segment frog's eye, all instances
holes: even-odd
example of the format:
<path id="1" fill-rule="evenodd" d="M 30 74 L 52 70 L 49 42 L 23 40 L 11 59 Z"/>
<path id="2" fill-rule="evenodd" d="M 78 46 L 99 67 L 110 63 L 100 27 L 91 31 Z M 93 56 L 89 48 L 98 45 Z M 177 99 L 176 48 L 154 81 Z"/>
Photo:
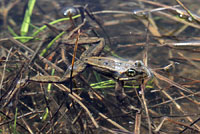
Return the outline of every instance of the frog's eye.
<path id="1" fill-rule="evenodd" d="M 139 61 L 135 61 L 134 65 L 137 67 L 140 67 L 144 65 L 142 61 L 138 60 Z"/>
<path id="2" fill-rule="evenodd" d="M 77 8 L 73 7 L 66 7 L 61 10 L 61 11 L 64 16 L 68 16 L 69 14 L 73 16 L 77 14 L 78 14 L 78 12 Z"/>
<path id="3" fill-rule="evenodd" d="M 127 70 L 127 76 L 132 77 L 136 75 L 136 71 L 133 69 L 131 68 Z"/>

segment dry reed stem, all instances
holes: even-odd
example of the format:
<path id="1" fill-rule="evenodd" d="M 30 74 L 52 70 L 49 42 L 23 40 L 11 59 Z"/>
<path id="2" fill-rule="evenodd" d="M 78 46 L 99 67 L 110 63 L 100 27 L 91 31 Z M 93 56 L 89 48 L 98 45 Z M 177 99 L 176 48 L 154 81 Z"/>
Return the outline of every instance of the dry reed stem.
<path id="1" fill-rule="evenodd" d="M 144 94 L 145 86 L 148 80 L 145 80 L 143 84 L 142 82 L 141 88 L 142 100 L 146 114 L 148 123 L 148 127 L 149 131 L 148 130 L 149 134 L 152 134 L 152 130 L 151 121 L 149 114 L 149 112 L 147 104 L 145 97 L 145 92 Z"/>
<path id="2" fill-rule="evenodd" d="M 141 113 L 136 112 L 138 113 L 136 113 L 135 124 L 135 128 L 134 126 L 135 130 L 134 128 L 134 134 L 140 134 L 141 124 Z"/>

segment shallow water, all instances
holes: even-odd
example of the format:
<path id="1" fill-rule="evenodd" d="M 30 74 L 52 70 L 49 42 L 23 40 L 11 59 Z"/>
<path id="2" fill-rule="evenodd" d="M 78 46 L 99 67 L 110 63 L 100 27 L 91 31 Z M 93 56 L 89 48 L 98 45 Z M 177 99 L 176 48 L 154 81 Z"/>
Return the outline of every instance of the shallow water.
<path id="1" fill-rule="evenodd" d="M 100 13 L 95 15 L 96 19 L 102 24 L 111 41 L 110 45 L 106 35 L 94 21 L 87 16 L 88 23 L 98 32 L 99 36 L 105 38 L 106 44 L 111 49 L 104 51 L 103 56 L 118 57 L 131 60 L 142 60 L 148 43 L 148 67 L 152 69 L 161 68 L 173 63 L 174 67 L 167 72 L 163 71 L 158 72 L 173 81 L 185 86 L 195 93 L 198 92 L 200 71 L 199 64 L 200 51 L 199 47 L 194 46 L 182 47 L 176 47 L 168 45 L 173 43 L 199 40 L 199 23 L 193 23 L 198 26 L 189 26 L 183 25 L 180 21 L 176 21 L 158 12 L 152 12 L 151 16 L 157 26 L 158 30 L 162 36 L 156 37 L 156 31 L 152 32 L 144 26 L 144 19 L 131 14 L 119 13 Z M 162 104 L 159 103 L 169 100 L 165 92 L 160 91 L 164 90 L 174 99 L 182 96 L 191 94 L 183 91 L 174 86 L 171 86 L 164 81 L 160 80 L 158 84 L 153 84 L 153 88 L 146 90 L 145 94 L 150 112 L 151 119 L 157 127 L 165 115 L 175 121 L 181 122 L 189 125 L 199 117 L 199 96 L 191 96 L 188 98 L 177 100 L 177 105 L 171 102 Z M 125 11 L 130 13 L 139 9 L 146 9 L 144 10 L 154 9 L 158 7 L 136 1 L 129 1 L 123 2 L 119 0 L 102 1 L 82 0 L 66 1 L 62 0 L 58 1 L 54 0 L 42 0 L 37 2 L 32 14 L 31 21 L 32 25 L 39 27 L 47 23 L 57 19 L 61 17 L 61 11 L 63 7 L 77 5 L 87 5 L 91 12 L 102 11 L 106 10 L 113 11 Z M 113 125 L 101 117 L 96 112 L 92 113 L 95 118 L 103 130 L 96 130 L 85 112 L 81 112 L 82 121 L 72 126 L 71 121 L 76 117 L 79 112 L 80 107 L 77 103 L 65 116 L 59 125 L 55 127 L 55 133 L 62 133 L 79 132 L 85 130 L 85 133 L 110 133 L 104 128 L 119 132 Z M 95 98 L 93 100 L 88 91 L 89 88 L 82 83 L 78 81 L 76 87 L 86 87 L 84 91 L 77 90 L 85 100 L 84 104 L 89 107 L 89 103 L 98 110 L 130 131 L 134 132 L 135 112 L 129 111 L 130 113 L 126 115 L 109 103 L 105 107 L 104 103 Z M 37 110 L 45 110 L 46 106 L 41 105 L 46 104 L 43 96 L 44 94 L 38 83 L 32 83 L 21 91 L 19 97 L 20 101 L 23 101 L 30 107 Z M 9 11 L 7 24 L 19 35 L 24 13 L 25 1 L 21 1 Z M 180 132 L 184 127 L 176 122 L 166 122 L 161 129 L 162 132 L 174 134 Z M 52 95 L 54 99 L 51 98 L 51 109 L 53 114 L 58 108 L 54 101 L 58 104 L 62 103 L 61 98 L 70 98 L 65 96 L 62 90 L 53 90 Z M 26 118 L 29 125 L 33 124 L 33 130 L 41 129 L 47 121 L 42 122 L 39 118 L 40 115 L 35 114 L 36 118 Z M 183 1 L 188 9 L 200 15 L 199 2 L 194 0 L 190 1 Z M 107 99 L 115 103 L 114 88 L 97 91 Z M 1 39 L 6 38 L 11 35 L 3 24 L 3 17 L 0 15 L 0 27 L 1 31 L 0 36 Z M 96 78 L 103 80 L 108 79 L 97 75 L 93 79 L 93 74 L 89 68 L 86 73 L 86 80 L 91 80 L 87 83 L 97 82 Z M 145 112 L 143 112 L 142 118 L 141 133 L 147 133 L 148 124 Z M 140 106 L 135 90 L 127 88 L 126 92 L 136 100 L 135 105 Z M 24 44 L 35 50 L 40 41 L 33 41 Z M 47 30 L 39 36 L 47 35 L 47 42 L 52 39 L 48 36 L 55 36 L 50 30 Z M 15 44 L 1 41 L 0 44 L 8 50 Z M 20 111 L 24 114 L 31 110 L 21 104 L 18 104 Z M 9 70 L 7 76 L 14 76 L 14 71 L 21 69 L 18 65 L 15 69 Z M 70 23 L 66 22 L 66 24 L 62 23 L 55 26 L 58 28 L 64 28 L 69 27 Z M 162 4 L 171 5 L 176 5 L 176 1 L 162 1 Z M 55 46 L 48 51 L 56 51 L 56 56 L 60 56 L 58 51 L 56 50 L 57 46 Z M 66 65 L 62 63 L 58 63 L 59 67 L 66 69 Z M 30 27 L 29 36 L 35 30 L 34 27 Z M 85 124 L 89 128 L 81 128 L 81 123 Z M 177 17 L 170 12 L 164 10 L 163 12 Z M 70 52 L 69 57 L 72 52 L 71 48 L 64 48 Z M 34 92 L 34 96 L 23 95 Z M 67 108 L 72 101 L 66 101 Z M 84 48 L 82 47 L 78 52 L 78 56 Z M 6 5 L 14 1 L 7 0 Z M 23 59 L 19 53 L 17 59 Z M 80 18 L 74 23 L 81 23 Z M 84 29 L 85 34 L 92 35 Z M 50 127 L 43 130 L 43 132 L 47 132 Z M 199 121 L 194 128 L 198 129 Z M 64 107 L 60 113 L 56 119 L 60 117 Z M 43 64 L 37 58 L 36 62 Z M 57 75 L 61 75 L 61 72 L 56 72 Z M 59 60 L 54 57 L 54 61 Z M 1 92 L 6 92 L 6 88 Z M 13 118 L 12 111 L 10 116 Z M 188 129 L 186 133 L 191 132 Z M 179 104 L 181 108 L 177 108 Z M 11 59 L 15 60 L 13 56 Z M 64 127 L 67 125 L 71 127 Z M 35 74 L 36 70 L 32 73 Z M 26 54 L 30 57 L 30 54 Z M 93 111 L 92 107 L 90 110 Z"/>

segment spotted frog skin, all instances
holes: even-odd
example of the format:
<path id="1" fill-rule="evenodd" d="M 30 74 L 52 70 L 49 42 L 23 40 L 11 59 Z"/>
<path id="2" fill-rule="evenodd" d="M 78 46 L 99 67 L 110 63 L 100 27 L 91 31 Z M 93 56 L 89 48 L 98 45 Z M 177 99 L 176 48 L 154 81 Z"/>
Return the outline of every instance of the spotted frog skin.
<path id="1" fill-rule="evenodd" d="M 138 60 L 134 61 L 128 60 L 129 61 L 120 60 L 115 58 L 109 57 L 89 57 L 83 59 L 84 63 L 88 64 L 88 65 L 92 66 L 92 68 L 100 73 L 101 73 L 116 80 L 122 81 L 133 80 L 141 80 L 146 78 L 151 77 L 151 73 L 149 69 L 145 66 L 144 65 L 142 61 Z"/>

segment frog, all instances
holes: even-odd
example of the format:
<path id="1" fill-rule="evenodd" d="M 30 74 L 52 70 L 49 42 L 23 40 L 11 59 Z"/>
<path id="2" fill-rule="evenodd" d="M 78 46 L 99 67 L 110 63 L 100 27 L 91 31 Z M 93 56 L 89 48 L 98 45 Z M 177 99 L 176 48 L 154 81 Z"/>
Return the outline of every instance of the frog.
<path id="1" fill-rule="evenodd" d="M 144 63 L 140 60 L 136 60 L 136 61 L 120 59 L 113 57 L 104 57 L 100 56 L 101 53 L 104 48 L 105 44 L 105 42 L 104 38 L 98 38 L 97 42 L 96 44 L 92 44 L 89 48 L 82 53 L 79 59 L 74 63 L 73 74 L 71 75 L 71 66 L 69 66 L 63 77 L 53 76 L 38 76 L 32 77 L 28 80 L 30 81 L 46 83 L 63 83 L 70 80 L 71 76 L 73 78 L 83 72 L 87 67 L 91 67 L 92 69 L 105 76 L 112 79 L 116 82 L 115 91 L 115 93 L 117 100 L 122 101 L 126 96 L 123 86 L 125 81 L 135 80 L 138 81 L 143 81 L 144 79 L 148 79 L 152 77 L 152 74 L 150 69 L 144 65 Z"/>

